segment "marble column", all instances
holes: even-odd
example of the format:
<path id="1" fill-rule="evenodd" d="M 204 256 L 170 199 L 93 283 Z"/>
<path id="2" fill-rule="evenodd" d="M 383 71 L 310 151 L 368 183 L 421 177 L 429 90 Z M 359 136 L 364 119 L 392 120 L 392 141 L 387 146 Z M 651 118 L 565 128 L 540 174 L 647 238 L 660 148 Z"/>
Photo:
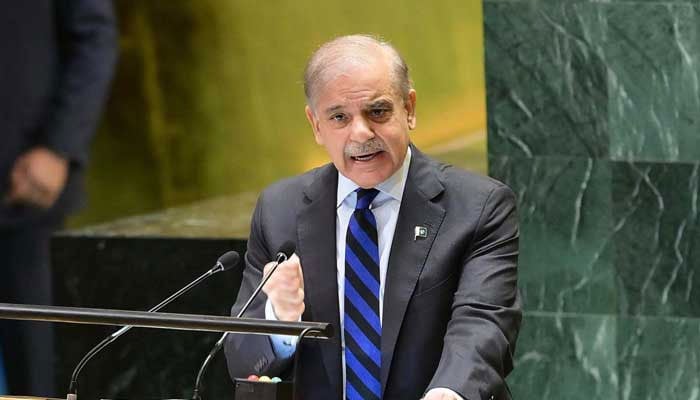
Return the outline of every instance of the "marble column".
<path id="1" fill-rule="evenodd" d="M 518 196 L 521 227 L 520 285 L 525 299 L 526 315 L 517 353 L 517 367 L 509 379 L 516 399 L 697 399 L 700 394 L 700 222 L 698 218 L 698 185 L 700 181 L 700 9 L 699 1 L 484 0 L 488 130 L 489 174 L 511 186 Z"/>

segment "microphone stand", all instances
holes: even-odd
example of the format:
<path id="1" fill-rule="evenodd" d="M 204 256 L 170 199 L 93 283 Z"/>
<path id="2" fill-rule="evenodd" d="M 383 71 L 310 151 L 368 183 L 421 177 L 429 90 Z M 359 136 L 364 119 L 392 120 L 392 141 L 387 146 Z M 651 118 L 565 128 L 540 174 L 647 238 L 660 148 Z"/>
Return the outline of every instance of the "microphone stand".
<path id="1" fill-rule="evenodd" d="M 213 358 L 222 348 L 229 332 L 224 332 L 212 348 L 199 369 L 196 379 L 192 397 L 192 400 L 201 400 L 200 390 L 201 386 L 201 381 Z M 269 273 L 265 276 L 236 316 L 236 318 L 241 318 L 252 302 L 275 271 L 280 264 L 288 259 L 287 255 L 281 252 L 278 255 L 275 265 L 270 269 Z"/>
<path id="2" fill-rule="evenodd" d="M 294 357 L 293 372 L 292 379 L 293 385 L 292 396 L 292 400 L 297 400 L 297 396 L 296 383 L 298 379 L 299 364 L 301 349 L 300 343 L 306 336 L 312 333 L 319 333 L 320 331 L 315 328 L 307 328 L 298 335 L 297 346 Z"/>
<path id="3" fill-rule="evenodd" d="M 80 361 L 77 365 L 72 374 L 67 396 L 67 400 L 77 400 L 77 378 L 85 365 L 98 353 L 121 336 L 133 328 L 133 325 L 126 325 L 105 338 L 89 351 Z M 226 268 L 220 261 L 215 266 L 206 272 L 186 286 L 182 288 L 152 308 L 147 312 L 156 312 L 212 275 L 222 271 Z"/>

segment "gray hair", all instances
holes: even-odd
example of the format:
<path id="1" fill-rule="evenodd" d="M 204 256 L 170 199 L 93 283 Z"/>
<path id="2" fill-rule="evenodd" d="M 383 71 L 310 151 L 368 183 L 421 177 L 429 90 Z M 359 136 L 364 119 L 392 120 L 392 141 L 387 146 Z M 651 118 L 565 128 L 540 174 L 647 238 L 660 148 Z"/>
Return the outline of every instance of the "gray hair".
<path id="1" fill-rule="evenodd" d="M 348 64 L 368 64 L 371 60 L 369 53 L 374 50 L 381 49 L 388 58 L 392 65 L 392 78 L 395 90 L 407 101 L 409 92 L 412 88 L 412 83 L 410 79 L 407 65 L 395 47 L 380 38 L 370 35 L 359 34 L 338 37 L 320 46 L 311 56 L 306 66 L 304 74 L 304 90 L 307 103 L 313 107 L 314 96 L 320 86 L 328 81 L 327 71 L 334 66 Z"/>

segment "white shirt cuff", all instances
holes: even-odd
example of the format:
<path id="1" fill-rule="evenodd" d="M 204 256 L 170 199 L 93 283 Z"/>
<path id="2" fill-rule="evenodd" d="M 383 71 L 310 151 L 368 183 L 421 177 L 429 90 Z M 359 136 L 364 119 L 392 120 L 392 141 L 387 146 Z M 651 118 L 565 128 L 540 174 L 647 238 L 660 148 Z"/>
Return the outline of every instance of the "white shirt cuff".
<path id="1" fill-rule="evenodd" d="M 298 336 L 282 335 L 269 335 L 270 340 L 274 352 L 277 357 L 284 359 L 291 357 L 295 353 Z M 265 307 L 265 318 L 268 320 L 278 320 L 277 316 L 275 315 L 273 307 L 269 299 L 267 299 Z"/>

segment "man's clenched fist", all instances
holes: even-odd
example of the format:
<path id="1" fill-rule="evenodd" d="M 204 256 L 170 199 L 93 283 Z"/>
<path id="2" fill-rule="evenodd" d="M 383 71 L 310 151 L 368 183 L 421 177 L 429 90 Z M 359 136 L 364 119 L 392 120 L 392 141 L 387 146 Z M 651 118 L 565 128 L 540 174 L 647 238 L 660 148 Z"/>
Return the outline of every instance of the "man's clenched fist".
<path id="1" fill-rule="evenodd" d="M 420 400 L 463 400 L 461 396 L 449 389 L 445 388 L 434 388 L 426 393 L 426 395 Z"/>
<path id="2" fill-rule="evenodd" d="M 297 255 L 293 254 L 288 260 L 280 264 L 272 276 L 263 287 L 263 290 L 267 296 L 273 307 L 274 312 L 278 320 L 285 321 L 299 321 L 305 308 L 304 301 L 304 288 L 303 275 L 300 261 Z M 264 270 L 264 274 L 266 277 L 274 264 L 272 262 L 265 265 Z"/>

